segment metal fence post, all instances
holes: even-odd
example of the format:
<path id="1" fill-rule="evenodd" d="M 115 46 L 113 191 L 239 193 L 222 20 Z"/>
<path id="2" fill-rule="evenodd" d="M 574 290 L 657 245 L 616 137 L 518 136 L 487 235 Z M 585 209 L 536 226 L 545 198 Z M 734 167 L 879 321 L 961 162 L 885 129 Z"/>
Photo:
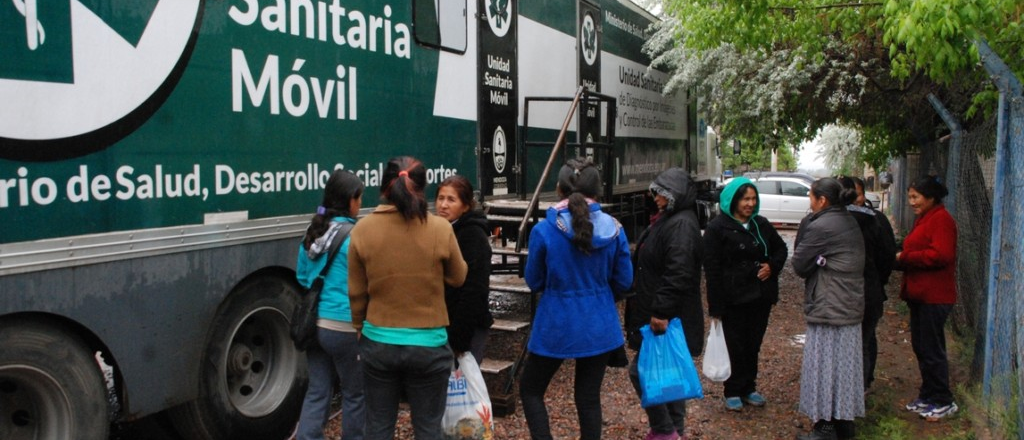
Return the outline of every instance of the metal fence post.
<path id="1" fill-rule="evenodd" d="M 992 267 L 990 271 L 988 312 L 990 317 L 985 350 L 985 364 L 983 390 L 985 397 L 991 396 L 993 378 L 1013 378 L 1012 353 L 996 353 L 994 345 L 998 339 L 1014 341 L 1009 344 L 1016 347 L 1016 365 L 1024 365 L 1024 330 L 1013 324 L 1024 316 L 1024 298 L 1017 294 L 1022 284 L 1021 268 L 1018 253 L 1020 242 L 1019 235 L 1014 233 L 1013 227 L 1021 224 L 1020 209 L 1016 209 L 1022 194 L 1020 184 L 1024 178 L 1024 114 L 1024 100 L 1021 83 L 1004 63 L 982 39 L 976 42 L 982 62 L 1000 93 L 997 129 L 995 192 L 993 208 L 993 226 L 990 251 Z M 1018 426 L 1024 426 L 1024 401 L 1018 400 Z M 1016 378 L 1019 389 L 1024 389 L 1024 377 L 1018 374 Z M 1009 389 L 1004 389 L 1004 396 L 1009 396 Z M 1007 307 L 998 307 L 1005 300 Z M 1018 436 L 1024 440 L 1024 430 Z M 1008 232 L 1004 239 L 1004 225 Z"/>
<path id="2" fill-rule="evenodd" d="M 951 130 L 951 135 L 946 176 L 945 177 L 946 185 L 951 197 L 944 201 L 944 205 L 952 216 L 956 217 L 956 200 L 958 196 L 958 182 L 960 158 L 960 154 L 962 146 L 963 133 L 962 126 L 934 94 L 929 93 L 927 98 L 936 111 Z"/>

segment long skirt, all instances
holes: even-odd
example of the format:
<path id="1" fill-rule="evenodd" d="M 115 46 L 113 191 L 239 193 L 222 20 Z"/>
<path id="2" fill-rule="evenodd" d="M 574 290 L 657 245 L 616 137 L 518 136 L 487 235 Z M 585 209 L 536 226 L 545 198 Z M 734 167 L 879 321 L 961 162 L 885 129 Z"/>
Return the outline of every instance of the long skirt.
<path id="1" fill-rule="evenodd" d="M 844 326 L 836 326 L 808 324 L 803 357 L 801 381 L 799 411 L 814 420 L 852 420 L 856 417 L 863 417 L 865 413 L 864 397 L 861 329 L 859 324 Z"/>

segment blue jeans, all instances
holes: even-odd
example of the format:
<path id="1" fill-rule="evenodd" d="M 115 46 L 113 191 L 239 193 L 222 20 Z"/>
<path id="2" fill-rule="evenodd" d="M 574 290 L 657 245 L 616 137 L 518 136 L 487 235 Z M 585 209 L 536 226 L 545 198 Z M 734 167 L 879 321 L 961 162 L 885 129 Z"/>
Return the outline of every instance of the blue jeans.
<path id="1" fill-rule="evenodd" d="M 366 417 L 362 366 L 359 357 L 356 334 L 352 332 L 342 332 L 318 328 L 317 333 L 319 345 L 307 351 L 309 383 L 303 404 L 297 432 L 297 440 L 324 440 L 323 428 L 329 418 L 330 404 L 335 373 L 339 379 L 340 390 L 342 394 L 342 440 L 362 440 Z"/>
<path id="2" fill-rule="evenodd" d="M 535 440 L 552 440 L 549 423 L 549 417 L 544 401 L 544 395 L 553 377 L 563 363 L 564 359 L 542 356 L 531 352 L 526 361 L 520 382 L 520 395 L 531 438 Z M 580 427 L 580 440 L 601 439 L 602 429 L 601 386 L 611 351 L 590 357 L 576 358 L 575 363 L 574 396 Z"/>
<path id="3" fill-rule="evenodd" d="M 391 440 L 394 436 L 400 397 L 404 392 L 410 407 L 415 440 L 439 440 L 443 438 L 442 419 L 446 406 L 448 381 L 453 364 L 454 356 L 448 346 L 434 347 L 395 345 L 377 342 L 363 336 L 359 343 L 367 392 L 366 397 L 367 411 L 366 440 Z"/>
<path id="4" fill-rule="evenodd" d="M 686 415 L 685 400 L 679 400 L 660 405 L 652 406 L 644 409 L 648 417 L 649 424 L 651 431 L 658 433 L 666 434 L 675 431 L 682 437 L 685 433 L 684 424 Z M 639 397 L 642 391 L 640 385 L 637 362 L 640 355 L 636 355 L 629 367 L 629 377 Z"/>

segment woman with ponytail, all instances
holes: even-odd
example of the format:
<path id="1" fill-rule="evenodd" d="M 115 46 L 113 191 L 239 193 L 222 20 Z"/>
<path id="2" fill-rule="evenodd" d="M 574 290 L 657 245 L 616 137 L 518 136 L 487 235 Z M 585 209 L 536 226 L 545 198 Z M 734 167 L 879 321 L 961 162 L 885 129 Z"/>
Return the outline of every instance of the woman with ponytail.
<path id="1" fill-rule="evenodd" d="M 362 181 L 350 171 L 335 170 L 327 181 L 322 201 L 311 221 L 299 249 L 296 272 L 299 283 L 308 288 L 320 274 L 328 259 L 328 252 L 335 240 L 343 239 L 324 281 L 318 311 L 317 345 L 307 350 L 309 381 L 297 431 L 297 440 L 324 440 L 323 428 L 328 419 L 334 374 L 340 378 L 340 390 L 342 397 L 342 440 L 362 440 L 365 421 L 363 374 L 358 352 L 356 332 L 353 326 L 348 293 L 348 249 L 352 240 L 343 231 L 356 222 L 364 187 Z"/>
<path id="2" fill-rule="evenodd" d="M 864 280 L 865 246 L 859 225 L 846 207 L 856 200 L 856 189 L 843 187 L 835 178 L 822 178 L 812 184 L 809 196 L 812 213 L 802 220 L 797 234 L 791 261 L 795 273 L 805 279 L 804 313 L 807 326 L 802 362 L 799 410 L 815 422 L 811 433 L 797 436 L 797 440 L 829 440 L 854 438 L 854 417 L 863 417 L 865 412 L 863 378 L 861 329 L 865 300 Z"/>
<path id="3" fill-rule="evenodd" d="M 580 426 L 580 440 L 592 440 L 601 438 L 602 420 L 600 394 L 605 369 L 612 352 L 622 346 L 624 341 L 615 302 L 615 293 L 626 291 L 632 284 L 632 268 L 627 238 L 618 222 L 601 210 L 596 198 L 601 187 L 599 171 L 591 162 L 573 158 L 559 171 L 556 191 L 562 201 L 547 210 L 546 218 L 537 224 L 530 234 L 525 279 L 532 291 L 541 292 L 528 345 L 529 354 L 521 377 L 520 391 L 524 412 L 532 439 L 552 439 L 544 395 L 551 380 L 565 359 L 575 359 L 575 400 Z"/>
<path id="4" fill-rule="evenodd" d="M 448 345 L 446 327 L 449 323 L 445 301 L 445 285 L 460 287 L 467 276 L 467 265 L 463 258 L 451 225 L 447 220 L 429 213 L 424 193 L 426 170 L 416 158 L 404 156 L 389 160 L 381 181 L 381 204 L 353 229 L 349 252 L 349 294 L 352 312 L 352 324 L 360 338 L 359 345 L 365 379 L 367 415 L 366 438 L 370 440 L 391 439 L 394 435 L 400 397 L 404 394 L 408 400 L 416 439 L 439 439 L 443 437 L 441 423 L 446 405 L 448 379 L 453 363 L 453 354 Z"/>

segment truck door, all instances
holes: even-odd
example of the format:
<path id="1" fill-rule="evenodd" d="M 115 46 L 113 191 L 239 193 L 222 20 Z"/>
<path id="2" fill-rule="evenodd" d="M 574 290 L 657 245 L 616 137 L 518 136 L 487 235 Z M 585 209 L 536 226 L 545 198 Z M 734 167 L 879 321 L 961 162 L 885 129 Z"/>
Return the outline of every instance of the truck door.
<path id="1" fill-rule="evenodd" d="M 483 197 L 513 195 L 518 187 L 517 127 L 518 109 L 517 23 L 518 11 L 518 1 L 477 0 L 481 18 L 477 25 L 478 47 L 477 76 L 479 168 L 479 187 Z"/>

